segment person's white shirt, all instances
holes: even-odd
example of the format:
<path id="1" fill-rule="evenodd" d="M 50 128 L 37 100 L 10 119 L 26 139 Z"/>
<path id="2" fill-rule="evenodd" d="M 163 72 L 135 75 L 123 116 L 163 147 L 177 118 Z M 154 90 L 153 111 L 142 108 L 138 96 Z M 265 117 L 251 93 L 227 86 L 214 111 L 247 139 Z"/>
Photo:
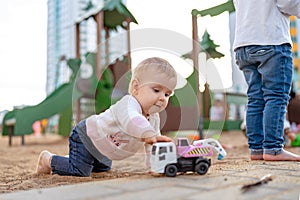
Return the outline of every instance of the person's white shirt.
<path id="1" fill-rule="evenodd" d="M 293 15 L 299 18 L 300 16 L 300 0 L 234 0 L 234 4 L 236 9 L 236 21 L 235 40 L 233 46 L 234 49 L 244 46 L 255 45 L 280 45 L 286 43 L 292 44 L 290 33 L 290 22 L 289 17 Z"/>
<path id="2" fill-rule="evenodd" d="M 160 130 L 160 121 L 159 114 L 155 113 L 151 115 L 146 119 L 142 114 L 142 110 L 140 105 L 134 97 L 130 95 L 126 95 L 119 101 L 104 112 L 97 115 L 92 115 L 86 119 L 86 124 L 87 134 L 98 151 L 107 157 L 112 160 L 121 160 L 134 155 L 144 144 L 145 146 L 146 154 L 149 154 L 151 146 L 152 145 L 146 144 L 142 141 L 142 138 L 151 137 L 161 135 Z M 151 133 L 153 135 L 144 135 Z"/>

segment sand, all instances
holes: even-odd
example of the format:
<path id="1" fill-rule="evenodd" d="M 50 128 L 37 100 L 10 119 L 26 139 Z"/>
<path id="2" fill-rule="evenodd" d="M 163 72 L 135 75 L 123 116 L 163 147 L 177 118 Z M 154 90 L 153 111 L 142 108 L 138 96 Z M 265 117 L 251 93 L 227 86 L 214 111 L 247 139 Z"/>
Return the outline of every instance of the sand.
<path id="1" fill-rule="evenodd" d="M 35 172 L 36 164 L 39 154 L 42 150 L 46 149 L 53 153 L 60 155 L 68 155 L 68 139 L 54 134 L 46 134 L 37 137 L 33 135 L 25 135 L 25 145 L 21 145 L 21 137 L 14 137 L 12 146 L 8 145 L 8 136 L 0 136 L 0 193 L 7 193 L 15 191 L 32 189 L 37 188 L 47 188 L 62 185 L 74 184 L 76 183 L 94 181 L 105 181 L 103 180 L 131 177 L 136 176 L 140 178 L 150 178 L 154 176 L 148 173 L 147 172 L 144 163 L 144 156 L 142 151 L 134 156 L 122 161 L 114 161 L 111 171 L 99 173 L 92 173 L 91 177 L 81 177 L 50 175 L 37 175 Z M 249 164 L 247 141 L 243 133 L 239 131 L 233 132 L 223 132 L 220 138 L 220 141 L 226 148 L 228 154 L 223 160 L 219 161 L 216 158 L 216 152 L 212 159 L 212 165 L 206 175 L 214 174 L 214 175 L 223 173 L 224 169 L 241 170 L 245 170 Z M 300 154 L 300 148 L 293 148 L 292 151 Z"/>

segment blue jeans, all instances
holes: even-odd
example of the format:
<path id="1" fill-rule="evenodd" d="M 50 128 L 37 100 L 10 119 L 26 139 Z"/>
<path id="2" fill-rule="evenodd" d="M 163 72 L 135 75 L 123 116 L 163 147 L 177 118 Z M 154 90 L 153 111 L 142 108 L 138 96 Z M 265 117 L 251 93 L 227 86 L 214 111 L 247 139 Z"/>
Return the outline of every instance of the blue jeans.
<path id="1" fill-rule="evenodd" d="M 86 129 L 85 120 L 83 120 L 73 129 L 69 138 L 69 157 L 66 157 L 54 155 L 52 158 L 51 163 L 52 173 L 61 175 L 82 176 L 90 176 L 91 172 L 100 172 L 107 171 L 111 169 L 111 160 L 102 155 L 99 152 L 97 157 L 101 157 L 100 161 L 93 156 L 88 150 L 85 145 L 82 141 L 80 135 L 86 134 Z"/>
<path id="2" fill-rule="evenodd" d="M 246 117 L 246 131 L 251 155 L 266 154 L 276 155 L 281 153 L 282 151 L 284 141 L 283 137 L 284 131 L 284 120 L 290 92 L 293 72 L 291 46 L 288 44 L 283 44 L 281 45 L 270 45 L 262 46 L 256 45 L 241 47 L 236 49 L 236 63 L 243 72 L 246 81 L 248 85 L 248 89 L 247 93 L 248 99 Z"/>

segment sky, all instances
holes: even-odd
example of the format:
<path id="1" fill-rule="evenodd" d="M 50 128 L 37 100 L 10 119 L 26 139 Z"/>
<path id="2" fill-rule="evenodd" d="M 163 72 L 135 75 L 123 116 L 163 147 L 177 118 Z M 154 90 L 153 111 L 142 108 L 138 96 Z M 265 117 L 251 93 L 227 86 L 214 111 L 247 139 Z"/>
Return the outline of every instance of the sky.
<path id="1" fill-rule="evenodd" d="M 0 37 L 0 59 L 2 63 L 0 67 L 0 111 L 5 110 L 12 110 L 13 106 L 26 105 L 35 105 L 41 102 L 46 97 L 47 39 L 47 0 L 11 0 L 7 1 L 0 1 L 0 22 L 1 26 Z M 131 24 L 131 30 L 148 28 L 165 29 L 169 30 L 177 34 L 181 34 L 188 38 L 192 38 L 192 31 L 191 12 L 194 8 L 201 10 L 226 2 L 226 0 L 127 0 L 127 7 L 135 17 L 139 23 L 138 25 Z M 226 54 L 225 58 L 215 60 L 215 65 L 224 79 L 224 88 L 231 87 L 231 72 L 229 35 L 228 14 L 225 13 L 216 17 L 202 17 L 198 19 L 199 36 L 201 37 L 205 29 L 207 29 L 215 43 L 221 46 L 217 50 Z M 133 66 L 139 61 L 144 53 L 140 52 L 133 56 Z M 175 57 L 171 53 L 163 55 L 167 57 Z"/>
<path id="2" fill-rule="evenodd" d="M 12 0 L 8 1 L 0 1 L 0 22 L 1 26 L 0 37 L 0 58 L 1 62 L 0 71 L 0 111 L 6 109 L 11 110 L 14 105 L 35 105 L 45 98 L 46 94 L 45 90 L 46 82 L 46 59 L 47 53 L 46 49 L 47 39 L 47 0 Z"/>
<path id="3" fill-rule="evenodd" d="M 138 21 L 138 26 L 132 22 L 130 26 L 131 30 L 147 28 L 166 29 L 170 31 L 170 37 L 173 39 L 175 44 L 178 40 L 177 35 L 182 35 L 188 38 L 192 45 L 192 19 L 191 12 L 193 9 L 202 10 L 227 2 L 227 0 L 147 0 L 127 0 L 127 6 L 128 8 Z M 202 63 L 206 61 L 205 57 L 199 58 L 200 66 L 200 72 L 203 79 L 206 79 L 209 84 L 211 89 L 222 89 L 231 87 L 232 83 L 231 59 L 230 50 L 229 19 L 228 11 L 221 14 L 221 15 L 214 17 L 207 16 L 203 17 L 198 17 L 198 33 L 200 40 L 205 30 L 207 30 L 215 44 L 220 45 L 221 46 L 216 49 L 226 55 L 221 59 L 215 59 L 205 64 Z M 160 51 L 160 52 L 175 68 L 184 59 L 176 57 L 168 48 L 168 53 Z M 132 52 L 132 67 L 136 66 L 139 62 L 150 55 L 140 51 L 136 55 Z M 190 67 L 187 65 L 187 71 L 191 73 L 192 71 L 192 67 L 189 63 Z M 156 56 L 158 52 L 151 52 L 151 56 Z M 199 81 L 202 86 L 204 86 L 204 82 Z M 178 45 L 182 45 L 179 42 Z"/>

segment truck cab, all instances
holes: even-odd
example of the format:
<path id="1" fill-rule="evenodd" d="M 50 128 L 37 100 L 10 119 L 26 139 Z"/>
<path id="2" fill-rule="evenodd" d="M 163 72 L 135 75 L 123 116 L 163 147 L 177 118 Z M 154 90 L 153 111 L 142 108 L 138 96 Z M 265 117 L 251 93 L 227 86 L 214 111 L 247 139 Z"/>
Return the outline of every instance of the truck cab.
<path id="1" fill-rule="evenodd" d="M 171 163 L 175 163 L 177 162 L 176 147 L 174 143 L 172 142 L 158 142 L 160 143 L 155 143 L 152 148 L 150 159 L 151 167 L 151 171 L 153 171 L 159 173 L 164 173 L 166 165 L 167 165 Z"/>

